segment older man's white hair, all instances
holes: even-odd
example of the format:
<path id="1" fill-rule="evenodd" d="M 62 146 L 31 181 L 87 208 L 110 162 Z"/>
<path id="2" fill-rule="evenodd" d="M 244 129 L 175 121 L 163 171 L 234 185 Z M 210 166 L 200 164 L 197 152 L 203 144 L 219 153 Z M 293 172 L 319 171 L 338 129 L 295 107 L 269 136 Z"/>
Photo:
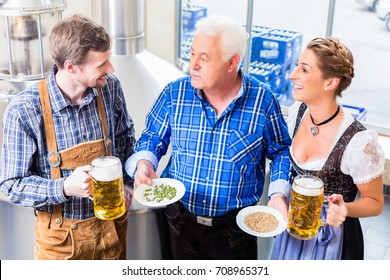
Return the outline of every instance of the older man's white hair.
<path id="1" fill-rule="evenodd" d="M 224 53 L 224 57 L 228 62 L 235 53 L 240 57 L 240 62 L 238 65 L 237 72 L 242 62 L 245 54 L 246 42 L 249 37 L 243 27 L 239 25 L 236 21 L 228 17 L 220 15 L 210 15 L 210 16 L 203 18 L 197 22 L 194 36 L 202 35 L 215 36 L 219 36 L 221 39 L 222 48 Z"/>

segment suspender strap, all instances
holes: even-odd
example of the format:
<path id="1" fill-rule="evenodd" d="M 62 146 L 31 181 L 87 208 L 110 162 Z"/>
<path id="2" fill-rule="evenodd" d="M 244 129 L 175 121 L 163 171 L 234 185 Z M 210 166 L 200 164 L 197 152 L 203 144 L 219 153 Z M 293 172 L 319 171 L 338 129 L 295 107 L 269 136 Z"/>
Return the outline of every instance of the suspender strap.
<path id="1" fill-rule="evenodd" d="M 48 148 L 48 158 L 51 170 L 51 178 L 56 179 L 60 178 L 60 169 L 59 165 L 61 160 L 59 155 L 58 150 L 52 113 L 48 91 L 46 79 L 39 81 L 39 91 L 42 108 L 43 119 L 45 128 L 46 139 Z"/>
<path id="2" fill-rule="evenodd" d="M 106 116 L 104 109 L 104 103 L 103 105 L 102 95 L 100 89 L 98 89 L 98 99 L 97 97 L 98 109 L 99 115 L 102 126 L 103 133 L 104 137 L 104 144 L 106 149 L 106 153 L 107 155 L 111 155 L 111 149 L 112 143 L 111 141 L 108 137 L 108 124 Z"/>
<path id="3" fill-rule="evenodd" d="M 55 131 L 51 108 L 46 79 L 40 81 L 38 86 L 42 108 L 42 112 L 45 129 L 46 138 L 48 149 L 48 160 L 50 165 L 51 173 L 51 178 L 56 179 L 60 178 L 61 174 L 59 164 L 60 166 L 60 156 L 58 152 L 57 142 L 56 140 Z M 53 205 L 53 214 L 55 218 L 60 222 L 62 217 L 61 205 Z"/>

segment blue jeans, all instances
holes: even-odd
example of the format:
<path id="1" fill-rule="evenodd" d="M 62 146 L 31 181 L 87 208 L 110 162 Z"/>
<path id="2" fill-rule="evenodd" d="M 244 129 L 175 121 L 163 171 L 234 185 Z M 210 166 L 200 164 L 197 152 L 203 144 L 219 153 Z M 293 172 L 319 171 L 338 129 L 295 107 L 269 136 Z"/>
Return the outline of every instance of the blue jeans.
<path id="1" fill-rule="evenodd" d="M 211 226 L 203 225 L 198 223 L 195 215 L 187 211 L 180 202 L 166 206 L 166 215 L 168 220 L 171 239 L 171 245 L 173 258 L 185 260 L 197 259 L 199 260 L 210 259 L 251 260 L 257 259 L 257 238 L 242 231 L 236 224 L 236 216 L 239 209 L 230 212 L 222 217 L 218 217 L 218 223 Z"/>

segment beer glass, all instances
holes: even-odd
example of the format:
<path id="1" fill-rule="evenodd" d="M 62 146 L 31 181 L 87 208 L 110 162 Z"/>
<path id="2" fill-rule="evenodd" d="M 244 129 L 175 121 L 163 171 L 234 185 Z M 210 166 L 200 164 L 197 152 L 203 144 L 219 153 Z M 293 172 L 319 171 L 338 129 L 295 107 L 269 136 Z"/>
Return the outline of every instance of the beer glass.
<path id="1" fill-rule="evenodd" d="M 298 175 L 294 180 L 291 193 L 288 215 L 287 231 L 295 238 L 303 240 L 308 240 L 314 238 L 318 233 L 318 229 L 325 224 L 320 218 L 323 202 L 324 204 L 324 185 L 321 179 L 310 175 Z"/>
<path id="2" fill-rule="evenodd" d="M 94 213 L 96 217 L 105 220 L 113 220 L 125 214 L 126 210 L 124 194 L 124 186 L 123 181 L 122 166 L 119 158 L 111 156 L 103 156 L 92 161 L 90 174 L 92 178 L 92 193 L 94 204 Z"/>

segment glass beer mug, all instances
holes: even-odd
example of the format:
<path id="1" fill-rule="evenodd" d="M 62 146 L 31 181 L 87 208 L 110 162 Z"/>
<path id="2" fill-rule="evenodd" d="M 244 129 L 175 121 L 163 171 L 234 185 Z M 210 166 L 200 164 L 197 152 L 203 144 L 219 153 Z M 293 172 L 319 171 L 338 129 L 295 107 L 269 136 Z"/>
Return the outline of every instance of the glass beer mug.
<path id="1" fill-rule="evenodd" d="M 287 231 L 295 238 L 303 240 L 308 240 L 314 238 L 318 233 L 320 227 L 326 224 L 325 222 L 321 220 L 321 212 L 324 201 L 324 185 L 321 179 L 311 175 L 298 175 L 294 180 L 291 193 L 288 215 Z"/>
<path id="2" fill-rule="evenodd" d="M 126 210 L 124 194 L 124 186 L 123 181 L 122 166 L 119 158 L 111 156 L 103 156 L 92 161 L 90 174 L 92 178 L 92 193 L 94 204 L 94 213 L 96 217 L 105 220 L 113 220 L 125 214 Z"/>

